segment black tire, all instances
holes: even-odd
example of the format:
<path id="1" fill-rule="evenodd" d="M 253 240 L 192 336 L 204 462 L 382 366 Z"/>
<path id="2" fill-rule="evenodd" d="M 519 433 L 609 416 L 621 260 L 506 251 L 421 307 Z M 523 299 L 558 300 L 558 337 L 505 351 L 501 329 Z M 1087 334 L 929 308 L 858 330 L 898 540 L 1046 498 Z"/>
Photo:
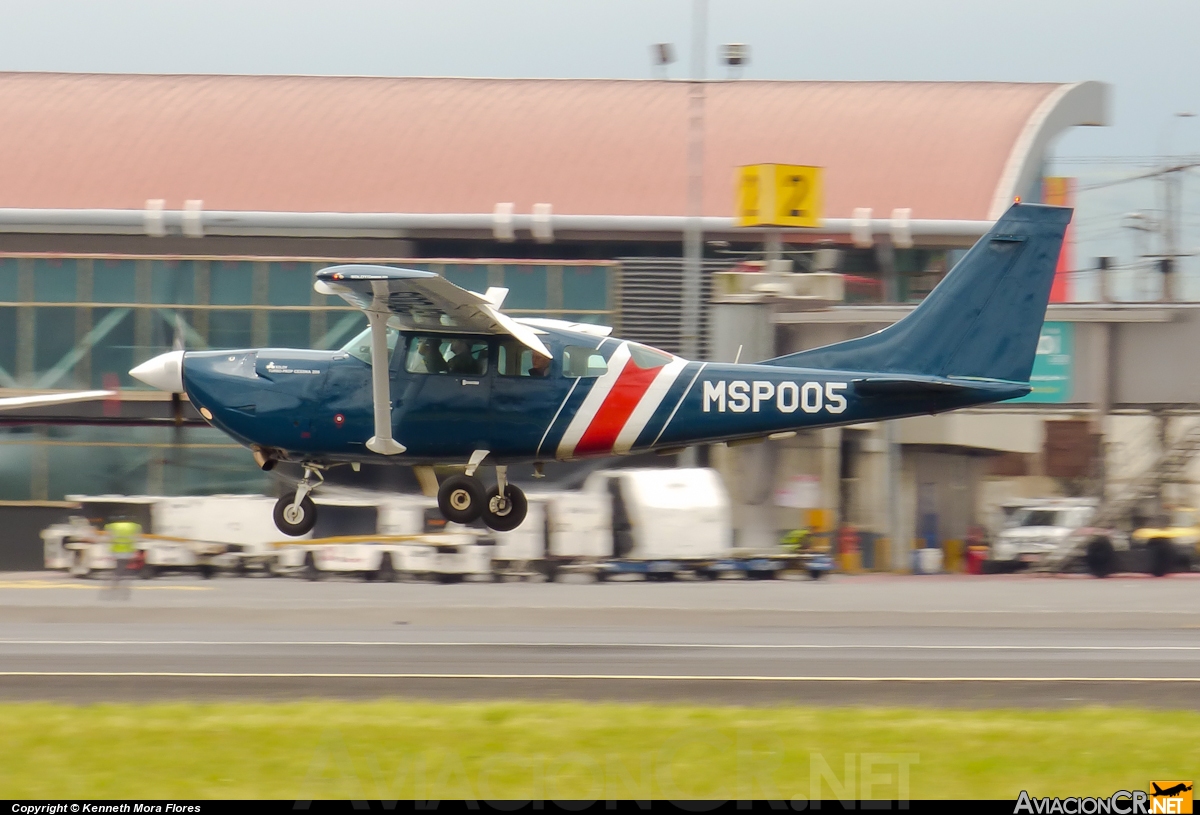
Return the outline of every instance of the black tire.
<path id="1" fill-rule="evenodd" d="M 486 503 L 483 485 L 476 477 L 463 475 L 453 475 L 444 480 L 438 490 L 438 507 L 443 517 L 448 521 L 465 525 L 472 523 L 480 517 Z"/>
<path id="2" fill-rule="evenodd" d="M 525 519 L 528 509 L 527 500 L 522 490 L 514 485 L 508 483 L 505 488 L 505 496 L 501 498 L 498 486 L 494 485 L 487 490 L 482 512 L 483 521 L 490 528 L 496 531 L 510 531 L 517 528 Z"/>
<path id="3" fill-rule="evenodd" d="M 1174 556 L 1173 547 L 1169 540 L 1162 538 L 1156 538 L 1148 542 L 1147 551 L 1150 573 L 1156 577 L 1164 577 L 1172 571 Z"/>
<path id="4" fill-rule="evenodd" d="M 304 565 L 302 570 L 302 574 L 304 578 L 310 581 L 316 581 L 320 579 L 321 575 L 320 570 L 316 567 L 315 558 L 312 552 L 305 553 Z"/>
<path id="5" fill-rule="evenodd" d="M 142 579 L 151 579 L 157 576 L 158 572 L 158 567 L 154 565 L 146 563 L 143 563 L 138 572 L 138 576 Z"/>
<path id="6" fill-rule="evenodd" d="M 210 564 L 203 564 L 199 566 L 199 571 L 203 579 L 207 580 L 210 579 L 214 576 L 216 570 L 214 566 Z"/>
<path id="7" fill-rule="evenodd" d="M 372 574 L 372 577 L 382 582 L 395 582 L 397 574 L 393 564 L 391 552 L 385 552 L 382 556 L 378 570 Z"/>
<path id="8" fill-rule="evenodd" d="M 282 533 L 294 537 L 302 536 L 312 530 L 316 522 L 317 511 L 315 505 L 310 496 L 306 495 L 297 507 L 293 508 L 295 493 L 288 493 L 281 497 L 275 505 L 273 516 L 276 526 Z"/>
<path id="9" fill-rule="evenodd" d="M 820 580 L 824 573 L 824 570 L 820 569 L 811 569 L 807 571 L 811 580 Z"/>
<path id="10" fill-rule="evenodd" d="M 1096 537 L 1088 544 L 1085 555 L 1085 562 L 1088 572 L 1094 576 L 1100 578 L 1108 577 L 1115 571 L 1116 561 L 1116 554 L 1111 542 L 1107 537 Z"/>

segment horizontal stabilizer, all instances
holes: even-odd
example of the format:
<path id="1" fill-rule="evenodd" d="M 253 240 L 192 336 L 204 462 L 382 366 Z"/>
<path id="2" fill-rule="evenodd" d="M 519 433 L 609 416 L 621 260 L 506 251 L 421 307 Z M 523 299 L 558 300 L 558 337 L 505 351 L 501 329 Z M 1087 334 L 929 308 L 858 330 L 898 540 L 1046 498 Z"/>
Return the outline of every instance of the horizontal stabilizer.
<path id="1" fill-rule="evenodd" d="M 905 396 L 922 397 L 936 395 L 963 393 L 973 389 L 970 385 L 951 382 L 894 378 L 868 378 L 852 380 L 852 386 L 855 393 L 863 397 L 901 397 Z"/>

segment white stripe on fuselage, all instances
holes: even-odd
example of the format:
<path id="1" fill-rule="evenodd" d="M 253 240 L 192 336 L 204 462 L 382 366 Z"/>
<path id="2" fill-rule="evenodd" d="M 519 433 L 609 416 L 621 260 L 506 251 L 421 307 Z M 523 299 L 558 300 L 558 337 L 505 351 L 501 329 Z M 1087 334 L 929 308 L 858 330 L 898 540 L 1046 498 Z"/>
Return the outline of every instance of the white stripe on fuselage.
<path id="1" fill-rule="evenodd" d="M 621 342 L 608 361 L 606 372 L 596 380 L 594 385 L 573 417 L 564 434 L 557 449 L 557 458 L 562 459 L 570 457 L 618 379 L 630 357 L 628 343 Z"/>
<path id="2" fill-rule="evenodd" d="M 652 446 L 658 443 L 690 392 L 701 373 L 708 363 L 703 361 L 699 366 L 695 374 L 682 395 L 661 429 L 651 444 Z"/>
<path id="3" fill-rule="evenodd" d="M 560 404 L 553 417 L 543 434 L 535 451 L 535 457 L 539 456 L 547 437 L 579 383 L 580 379 L 576 378 L 572 384 L 566 396 Z"/>
<path id="4" fill-rule="evenodd" d="M 619 434 L 613 447 L 613 452 L 621 455 L 629 453 L 636 441 L 659 407 L 681 372 L 687 364 L 686 360 L 677 357 L 661 369 L 629 417 Z"/>

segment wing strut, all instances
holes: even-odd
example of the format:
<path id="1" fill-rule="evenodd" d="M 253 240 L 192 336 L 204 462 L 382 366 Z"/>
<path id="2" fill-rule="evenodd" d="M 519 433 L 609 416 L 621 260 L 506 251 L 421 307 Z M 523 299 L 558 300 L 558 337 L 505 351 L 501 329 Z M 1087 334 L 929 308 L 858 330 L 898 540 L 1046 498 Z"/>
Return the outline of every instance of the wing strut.
<path id="1" fill-rule="evenodd" d="M 389 363 L 387 343 L 387 324 L 390 314 L 386 307 L 387 287 L 385 282 L 375 282 L 373 286 L 375 297 L 371 307 L 366 312 L 371 332 L 372 391 L 374 415 L 374 434 L 366 443 L 367 449 L 380 455 L 394 455 L 404 453 L 407 448 L 392 437 Z"/>

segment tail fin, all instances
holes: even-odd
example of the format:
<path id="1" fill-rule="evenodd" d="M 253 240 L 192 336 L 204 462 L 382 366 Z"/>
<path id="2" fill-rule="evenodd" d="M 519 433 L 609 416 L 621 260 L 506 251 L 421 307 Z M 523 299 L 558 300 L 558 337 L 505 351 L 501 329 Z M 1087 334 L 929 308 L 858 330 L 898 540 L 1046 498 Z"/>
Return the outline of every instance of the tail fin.
<path id="1" fill-rule="evenodd" d="M 1016 382 L 1028 382 L 1066 226 L 1071 219 L 1072 209 L 1030 204 L 1014 204 L 911 314 L 889 327 L 864 337 L 768 360 L 767 365 L 939 376 L 975 377 Z"/>

